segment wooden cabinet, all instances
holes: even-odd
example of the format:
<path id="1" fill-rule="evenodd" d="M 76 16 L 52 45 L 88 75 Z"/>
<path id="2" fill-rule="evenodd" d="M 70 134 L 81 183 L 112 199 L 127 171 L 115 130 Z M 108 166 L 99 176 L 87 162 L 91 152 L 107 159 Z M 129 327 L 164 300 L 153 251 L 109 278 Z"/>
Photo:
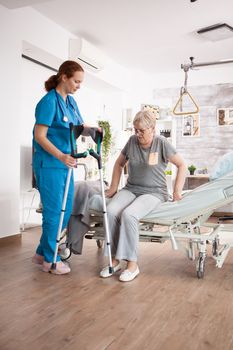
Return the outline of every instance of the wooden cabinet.
<path id="1" fill-rule="evenodd" d="M 200 175 L 202 174 L 198 175 L 191 175 L 187 176 L 185 182 L 183 190 L 191 190 L 204 184 L 208 182 L 209 182 L 209 175 L 207 174 Z"/>

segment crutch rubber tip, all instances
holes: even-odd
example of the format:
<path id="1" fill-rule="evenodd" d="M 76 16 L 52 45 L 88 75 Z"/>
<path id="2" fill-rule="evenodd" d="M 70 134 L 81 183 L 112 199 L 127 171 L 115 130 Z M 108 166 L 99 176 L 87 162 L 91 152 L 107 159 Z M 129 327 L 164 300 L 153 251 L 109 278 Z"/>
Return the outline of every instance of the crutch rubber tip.
<path id="1" fill-rule="evenodd" d="M 56 263 L 52 263 L 51 268 L 51 270 L 56 270 Z"/>
<path id="2" fill-rule="evenodd" d="M 112 269 L 114 268 L 109 266 L 109 273 L 112 274 L 113 274 L 114 270 Z"/>

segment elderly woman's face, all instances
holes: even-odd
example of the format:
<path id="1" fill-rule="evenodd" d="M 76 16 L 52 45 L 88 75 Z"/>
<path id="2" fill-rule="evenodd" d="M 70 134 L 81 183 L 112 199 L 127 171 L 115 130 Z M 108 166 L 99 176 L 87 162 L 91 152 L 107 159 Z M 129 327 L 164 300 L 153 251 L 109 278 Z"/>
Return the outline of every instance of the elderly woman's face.
<path id="1" fill-rule="evenodd" d="M 146 127 L 140 122 L 136 122 L 134 125 L 134 131 L 140 144 L 143 146 L 144 145 L 146 146 L 151 143 L 152 140 L 154 135 L 154 128 L 150 127 L 151 128 Z"/>

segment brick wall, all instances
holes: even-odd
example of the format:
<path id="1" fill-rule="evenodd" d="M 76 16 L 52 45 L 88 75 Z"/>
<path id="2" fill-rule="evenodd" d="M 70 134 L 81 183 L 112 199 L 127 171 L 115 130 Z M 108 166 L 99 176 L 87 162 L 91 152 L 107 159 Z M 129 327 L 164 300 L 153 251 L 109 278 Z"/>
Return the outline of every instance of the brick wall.
<path id="1" fill-rule="evenodd" d="M 196 165 L 197 169 L 207 168 L 209 173 L 210 173 L 219 157 L 228 152 L 233 150 L 233 126 L 218 126 L 216 114 L 218 108 L 233 108 L 233 84 L 216 84 L 218 85 L 195 86 L 188 88 L 189 92 L 200 107 L 200 137 L 192 137 L 182 136 L 182 116 L 174 117 L 176 121 L 176 146 L 177 150 L 184 158 L 187 164 L 187 165 L 194 164 Z M 169 89 L 154 90 L 154 96 L 155 104 L 160 105 L 160 101 L 165 100 L 165 99 L 170 101 L 171 105 L 169 109 L 165 108 L 161 108 L 161 118 L 165 118 L 168 116 L 178 100 L 180 92 L 180 88 L 167 88 Z"/>

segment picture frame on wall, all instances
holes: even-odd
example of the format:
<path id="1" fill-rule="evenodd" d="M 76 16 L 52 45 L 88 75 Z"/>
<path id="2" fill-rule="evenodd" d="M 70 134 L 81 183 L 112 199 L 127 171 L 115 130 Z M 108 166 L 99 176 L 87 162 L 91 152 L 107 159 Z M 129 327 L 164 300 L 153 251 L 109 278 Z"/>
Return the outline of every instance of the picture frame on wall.
<path id="1" fill-rule="evenodd" d="M 217 125 L 220 126 L 226 126 L 233 125 L 233 107 L 231 108 L 218 108 L 217 111 Z"/>
<path id="2" fill-rule="evenodd" d="M 152 112 L 156 117 L 156 119 L 159 119 L 160 115 L 160 110 L 159 106 L 155 105 L 147 104 L 142 104 L 141 106 L 141 110 L 143 111 L 148 110 Z"/>
<path id="3" fill-rule="evenodd" d="M 199 137 L 200 135 L 200 117 L 199 113 L 195 113 L 197 114 L 191 114 L 183 115 L 182 128 L 182 136 L 187 137 Z"/>

